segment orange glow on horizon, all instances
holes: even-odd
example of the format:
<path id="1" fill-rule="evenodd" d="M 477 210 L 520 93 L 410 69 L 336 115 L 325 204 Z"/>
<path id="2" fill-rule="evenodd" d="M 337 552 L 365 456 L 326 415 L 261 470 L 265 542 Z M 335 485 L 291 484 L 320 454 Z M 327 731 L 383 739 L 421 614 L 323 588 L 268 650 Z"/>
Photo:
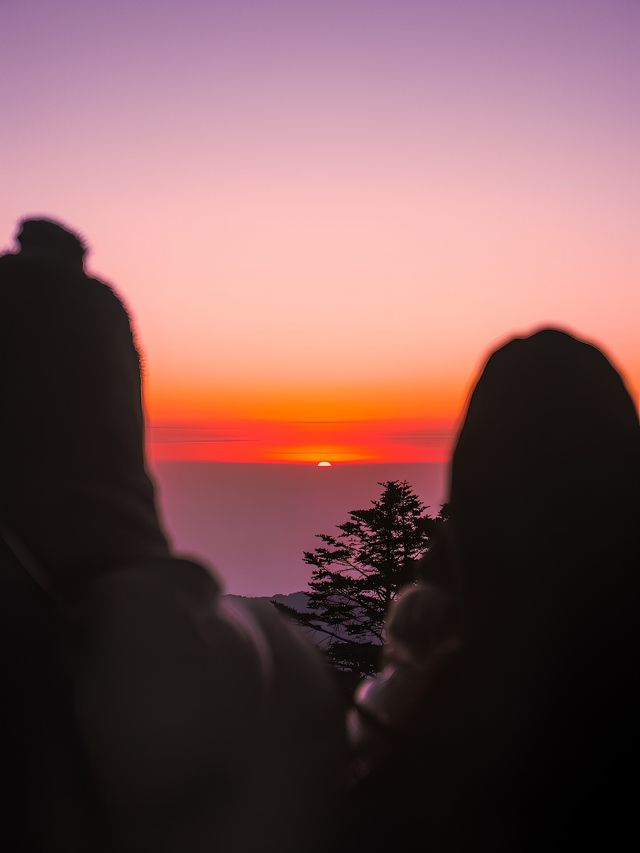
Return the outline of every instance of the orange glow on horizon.
<path id="1" fill-rule="evenodd" d="M 464 380 L 451 378 L 449 385 L 428 386 L 426 382 L 397 384 L 392 387 L 344 389 L 268 389 L 254 386 L 249 393 L 239 388 L 214 388 L 184 384 L 152 385 L 152 393 L 147 395 L 149 416 L 148 445 L 150 458 L 154 461 L 225 462 L 284 464 L 316 464 L 321 460 L 337 464 L 354 464 L 390 462 L 445 462 L 449 459 L 459 421 L 463 414 L 477 372 L 484 362 L 487 353 L 482 353 Z M 621 371 L 636 402 L 639 370 Z"/>
<path id="2" fill-rule="evenodd" d="M 340 463 L 356 463 L 380 461 L 384 461 L 384 448 L 379 449 L 362 447 L 337 445 L 304 445 L 291 447 L 275 448 L 268 453 L 268 461 L 290 463 L 317 463 L 318 459 L 325 460 L 331 464 Z"/>
<path id="3" fill-rule="evenodd" d="M 157 381 L 152 376 L 147 380 L 146 397 L 148 415 L 152 422 L 180 421 L 194 423 L 222 420 L 247 420 L 283 422 L 304 421 L 348 421 L 402 419 L 455 419 L 464 406 L 470 386 L 472 364 L 466 375 L 462 371 L 441 378 L 437 381 L 421 379 L 397 381 L 377 385 L 362 380 L 341 386 L 324 386 L 318 383 L 280 387 L 271 379 L 263 383 L 243 383 L 231 386 L 195 378 Z"/>
<path id="4" fill-rule="evenodd" d="M 162 425 L 152 423 L 148 431 L 148 446 L 151 459 L 157 461 L 231 462 L 286 464 L 317 464 L 320 460 L 336 464 L 353 464 L 391 462 L 442 462 L 448 459 L 457 423 L 451 419 L 388 419 L 384 420 L 338 421 L 273 421 L 243 420 Z"/>

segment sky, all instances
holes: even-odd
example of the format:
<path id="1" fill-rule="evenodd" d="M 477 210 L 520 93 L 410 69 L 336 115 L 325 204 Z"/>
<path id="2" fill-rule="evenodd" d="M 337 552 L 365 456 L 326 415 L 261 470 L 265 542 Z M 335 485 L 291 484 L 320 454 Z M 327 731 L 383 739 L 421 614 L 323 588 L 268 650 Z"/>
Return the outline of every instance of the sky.
<path id="1" fill-rule="evenodd" d="M 26 215 L 52 215 L 80 232 L 91 247 L 89 269 L 113 284 L 130 309 L 143 359 L 149 450 L 154 467 L 188 462 L 334 464 L 446 463 L 471 384 L 489 350 L 506 338 L 546 324 L 561 325 L 602 346 L 622 371 L 636 399 L 640 388 L 640 240 L 640 4 L 634 0 L 241 0 L 0 0 L 0 70 L 2 82 L 0 249 L 12 249 L 17 219 Z M 183 517 L 172 495 L 167 495 L 175 525 Z"/>
<path id="2" fill-rule="evenodd" d="M 83 233 L 92 248 L 90 269 L 114 284 L 130 308 L 145 361 L 146 400 L 154 458 L 280 461 L 444 461 L 473 377 L 490 348 L 506 337 L 545 324 L 561 324 L 606 347 L 636 393 L 640 384 L 639 292 L 640 151 L 640 4 L 631 0 L 541 0 L 513 3 L 494 0 L 287 2 L 130 0 L 0 0 L 0 58 L 2 77 L 0 244 L 10 249 L 17 219 L 27 214 L 54 215 Z"/>

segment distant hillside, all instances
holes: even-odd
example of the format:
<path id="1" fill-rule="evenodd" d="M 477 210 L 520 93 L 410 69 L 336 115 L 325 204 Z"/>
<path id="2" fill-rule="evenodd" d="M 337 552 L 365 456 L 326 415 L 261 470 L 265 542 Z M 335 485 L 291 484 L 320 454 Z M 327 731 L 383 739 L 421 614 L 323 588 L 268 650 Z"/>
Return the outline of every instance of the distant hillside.
<path id="1" fill-rule="evenodd" d="M 260 596 L 252 597 L 230 594 L 223 596 L 227 599 L 237 601 L 244 601 L 248 600 L 270 602 L 274 601 L 304 613 L 307 609 L 307 603 L 308 593 L 301 591 L 287 594 L 279 594 L 272 596 Z"/>
<path id="2" fill-rule="evenodd" d="M 229 594 L 224 597 L 230 600 L 240 602 L 247 601 L 275 602 L 300 612 L 307 612 L 308 608 L 307 605 L 308 593 L 302 591 L 286 594 L 278 594 L 271 597 L 263 596 L 251 597 Z M 315 644 L 321 645 L 327 641 L 326 635 L 319 631 L 306 627 L 299 626 Z"/>
<path id="3" fill-rule="evenodd" d="M 253 601 L 274 602 L 288 607 L 301 613 L 309 612 L 308 603 L 308 593 L 302 591 L 286 594 L 279 594 L 269 597 L 265 596 L 249 597 L 230 594 L 225 596 L 225 598 L 236 601 Z M 309 627 L 299 626 L 315 644 L 320 645 L 326 644 L 329 638 L 326 634 L 322 632 Z M 331 631 L 344 639 L 348 639 L 348 635 L 339 628 L 334 626 Z M 372 641 L 376 642 L 375 638 L 371 637 Z"/>
<path id="4" fill-rule="evenodd" d="M 273 596 L 270 600 L 286 606 L 298 611 L 299 612 L 306 612 L 308 609 L 308 593 L 302 591 L 288 594 L 280 594 Z"/>

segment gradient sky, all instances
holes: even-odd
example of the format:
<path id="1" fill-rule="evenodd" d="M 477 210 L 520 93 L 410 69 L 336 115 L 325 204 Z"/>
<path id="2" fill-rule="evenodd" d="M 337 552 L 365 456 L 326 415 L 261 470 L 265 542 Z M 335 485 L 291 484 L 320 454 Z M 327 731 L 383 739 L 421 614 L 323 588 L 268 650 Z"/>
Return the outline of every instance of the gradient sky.
<path id="1" fill-rule="evenodd" d="M 2 75 L 0 243 L 10 248 L 17 218 L 26 214 L 50 214 L 81 230 L 92 247 L 91 270 L 113 282 L 131 309 L 144 355 L 151 444 L 155 458 L 263 461 L 431 461 L 444 458 L 471 380 L 489 348 L 505 337 L 541 324 L 562 324 L 603 345 L 623 370 L 636 396 L 640 383 L 640 240 L 640 4 L 634 0 L 441 0 L 327 0 L 316 2 L 181 0 L 0 0 L 0 68 Z"/>

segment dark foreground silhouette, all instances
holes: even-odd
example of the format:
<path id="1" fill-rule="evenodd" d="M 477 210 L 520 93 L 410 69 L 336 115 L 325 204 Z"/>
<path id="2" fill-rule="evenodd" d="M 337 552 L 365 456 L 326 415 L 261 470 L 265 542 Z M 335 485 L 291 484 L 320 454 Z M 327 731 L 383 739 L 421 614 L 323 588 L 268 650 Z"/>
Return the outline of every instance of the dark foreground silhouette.
<path id="1" fill-rule="evenodd" d="M 0 445 L 2 452 L 0 471 L 0 517 L 4 526 L 26 543 L 36 559 L 46 567 L 49 579 L 56 588 L 77 584 L 105 569 L 113 569 L 140 558 L 166 556 L 170 552 L 156 512 L 153 487 L 145 469 L 139 359 L 125 308 L 108 285 L 84 273 L 85 247 L 74 234 L 48 220 L 26 220 L 18 236 L 20 252 L 0 257 Z"/>
<path id="2" fill-rule="evenodd" d="M 395 677 L 360 693 L 365 713 L 389 712 L 391 731 L 368 721 L 373 770 L 358 789 L 358 818 L 346 850 L 358 840 L 367 849 L 471 851 L 581 850 L 594 843 L 607 850 L 636 838 L 640 639 L 637 616 L 640 611 L 639 544 L 640 433 L 637 413 L 621 379 L 600 351 L 557 330 L 544 330 L 529 338 L 513 340 L 490 357 L 473 393 L 451 465 L 450 514 L 446 538 L 424 561 L 419 570 L 426 587 L 400 601 L 389 630 L 391 644 L 397 641 L 405 656 L 390 648 Z M 435 638 L 420 660 L 420 613 L 426 618 L 441 614 Z M 452 603 L 443 609 L 442 594 Z"/>
<path id="3" fill-rule="evenodd" d="M 200 565 L 173 556 L 156 513 L 153 487 L 145 468 L 139 361 L 126 311 L 108 286 L 84 274 L 84 246 L 73 233 L 48 219 L 22 222 L 19 253 L 0 258 L 0 703 L 3 713 L 1 848 L 72 853 L 100 850 L 127 853 L 196 853 L 213 850 L 246 853 L 257 849 L 290 851 L 326 849 L 334 799 L 339 788 L 344 736 L 341 701 L 320 656 L 269 606 L 234 606 L 222 600 L 216 579 Z M 308 772 L 308 756 L 315 756 L 313 773 Z"/>

